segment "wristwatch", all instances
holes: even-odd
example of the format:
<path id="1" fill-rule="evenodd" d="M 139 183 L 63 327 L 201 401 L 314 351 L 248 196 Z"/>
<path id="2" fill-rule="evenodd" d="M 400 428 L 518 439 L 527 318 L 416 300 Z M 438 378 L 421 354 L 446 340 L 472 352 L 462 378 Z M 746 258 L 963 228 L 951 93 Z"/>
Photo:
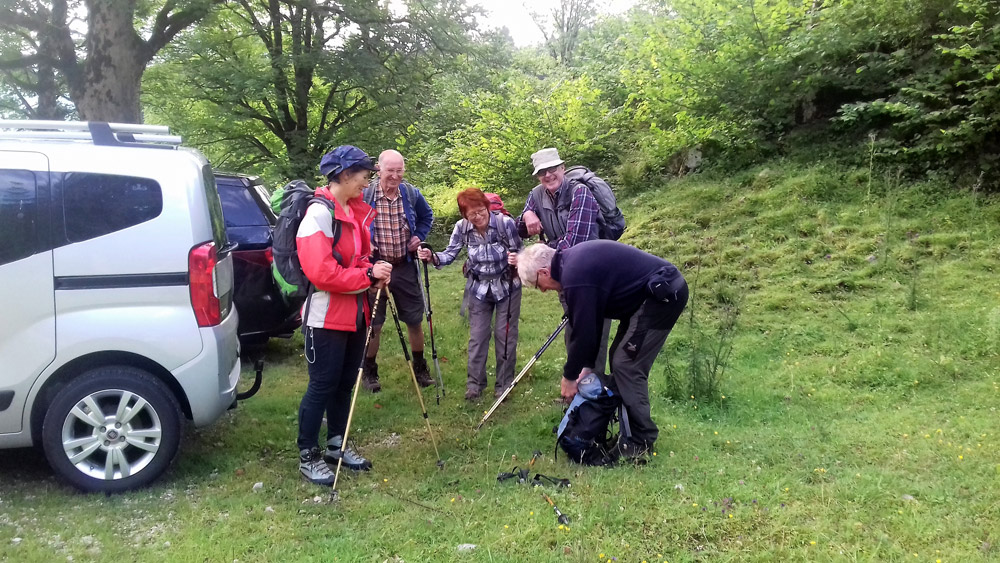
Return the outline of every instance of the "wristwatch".
<path id="1" fill-rule="evenodd" d="M 373 286 L 374 285 L 376 284 L 378 280 L 374 277 L 373 272 L 373 267 L 369 267 L 366 272 L 367 276 Z"/>

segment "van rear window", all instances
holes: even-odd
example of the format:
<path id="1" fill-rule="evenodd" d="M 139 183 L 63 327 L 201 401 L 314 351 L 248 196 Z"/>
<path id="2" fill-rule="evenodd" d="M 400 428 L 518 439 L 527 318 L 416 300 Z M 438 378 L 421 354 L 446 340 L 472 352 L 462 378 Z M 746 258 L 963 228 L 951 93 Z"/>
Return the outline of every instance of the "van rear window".
<path id="1" fill-rule="evenodd" d="M 214 173 L 211 165 L 206 164 L 202 169 L 203 182 L 210 214 L 213 233 L 213 238 L 217 249 L 221 250 L 227 246 L 228 240 L 225 228 L 225 221 L 216 184 Z"/>

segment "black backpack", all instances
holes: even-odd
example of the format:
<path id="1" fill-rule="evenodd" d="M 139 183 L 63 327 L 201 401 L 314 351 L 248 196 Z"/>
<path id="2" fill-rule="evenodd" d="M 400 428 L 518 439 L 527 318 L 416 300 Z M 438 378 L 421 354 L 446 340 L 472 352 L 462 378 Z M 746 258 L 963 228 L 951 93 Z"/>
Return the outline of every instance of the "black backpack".
<path id="1" fill-rule="evenodd" d="M 284 298 L 290 303 L 300 306 L 315 289 L 302 270 L 297 254 L 296 237 L 299 226 L 310 204 L 314 202 L 320 202 L 329 208 L 332 214 L 334 207 L 333 202 L 325 198 L 315 196 L 315 190 L 302 180 L 294 180 L 286 185 L 282 190 L 278 217 L 272 233 L 272 247 L 273 261 L 272 274 Z M 337 245 L 341 232 L 340 221 L 333 220 L 333 246 Z M 342 257 L 334 250 L 334 255 L 338 262 L 342 262 Z"/>
<path id="2" fill-rule="evenodd" d="M 603 386 L 596 374 L 591 374 L 581 379 L 578 385 L 578 394 L 567 410 L 562 421 L 557 429 L 557 443 L 572 461 L 586 465 L 601 466 L 614 464 L 619 456 L 615 446 L 615 438 L 611 431 L 611 426 L 621 405 L 621 398 Z"/>

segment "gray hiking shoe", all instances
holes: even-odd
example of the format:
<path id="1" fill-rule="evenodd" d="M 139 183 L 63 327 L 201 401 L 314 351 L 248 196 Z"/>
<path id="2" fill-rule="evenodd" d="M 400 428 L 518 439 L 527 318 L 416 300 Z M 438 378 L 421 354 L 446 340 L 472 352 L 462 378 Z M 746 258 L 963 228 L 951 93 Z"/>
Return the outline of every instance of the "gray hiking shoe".
<path id="1" fill-rule="evenodd" d="M 379 381 L 378 366 L 374 360 L 364 359 L 364 369 L 362 375 L 362 386 L 367 390 L 373 393 L 377 393 L 382 389 Z"/>
<path id="2" fill-rule="evenodd" d="M 431 377 L 426 359 L 421 358 L 413 360 L 413 367 L 417 382 L 422 387 L 428 387 L 435 384 L 435 380 Z"/>
<path id="3" fill-rule="evenodd" d="M 344 454 L 343 465 L 353 470 L 360 471 L 369 471 L 372 467 L 372 463 L 354 450 L 353 445 L 350 441 L 344 449 Z M 340 449 L 343 442 L 342 436 L 335 436 L 328 441 L 326 453 L 323 460 L 334 466 L 336 465 L 341 453 Z"/>
<path id="4" fill-rule="evenodd" d="M 329 486 L 333 484 L 334 479 L 334 475 L 327 464 L 323 459 L 318 446 L 311 449 L 300 450 L 300 463 L 299 468 L 300 472 L 305 479 L 315 484 Z"/>

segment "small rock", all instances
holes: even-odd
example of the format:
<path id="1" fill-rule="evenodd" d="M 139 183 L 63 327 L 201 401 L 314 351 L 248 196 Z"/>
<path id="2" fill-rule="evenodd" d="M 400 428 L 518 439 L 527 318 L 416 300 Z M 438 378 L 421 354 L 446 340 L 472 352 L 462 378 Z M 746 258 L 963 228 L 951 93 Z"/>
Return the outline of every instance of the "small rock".
<path id="1" fill-rule="evenodd" d="M 263 489 L 263 483 L 261 482 L 257 482 L 253 485 L 252 490 L 255 491 L 259 491 Z"/>
<path id="2" fill-rule="evenodd" d="M 321 496 L 317 495 L 312 498 L 314 503 L 321 503 L 323 499 L 322 498 Z"/>
<path id="3" fill-rule="evenodd" d="M 459 544 L 457 547 L 458 552 L 471 552 L 475 550 L 477 546 L 475 544 L 466 543 L 462 544 Z"/>
<path id="4" fill-rule="evenodd" d="M 163 543 L 163 547 L 167 548 L 171 547 L 171 543 L 170 541 L 166 541 Z"/>
<path id="5" fill-rule="evenodd" d="M 16 537 L 11 540 L 12 544 L 17 545 L 22 542 L 22 538 L 18 537 Z"/>
<path id="6" fill-rule="evenodd" d="M 681 484 L 676 484 L 674 487 L 675 490 L 682 491 L 684 490 L 684 486 Z"/>
<path id="7" fill-rule="evenodd" d="M 906 501 L 913 501 L 917 500 L 913 496 L 908 494 L 904 494 L 901 498 Z"/>
<path id="8" fill-rule="evenodd" d="M 264 511 L 266 512 L 264 513 L 274 513 L 274 509 L 271 506 L 267 506 Z"/>

